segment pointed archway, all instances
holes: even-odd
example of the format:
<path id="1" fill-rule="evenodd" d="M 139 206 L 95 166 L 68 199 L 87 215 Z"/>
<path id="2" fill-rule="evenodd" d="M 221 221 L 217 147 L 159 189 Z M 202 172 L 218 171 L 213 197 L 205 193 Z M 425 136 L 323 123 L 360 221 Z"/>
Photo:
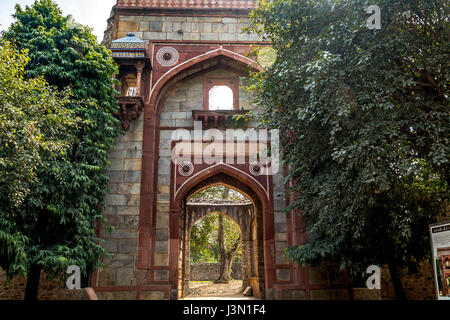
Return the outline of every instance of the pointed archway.
<path id="1" fill-rule="evenodd" d="M 178 268 L 171 278 L 172 286 L 178 289 L 178 298 L 183 298 L 186 293 L 186 283 L 189 279 L 189 252 L 188 248 L 193 217 L 190 211 L 186 208 L 187 199 L 199 191 L 215 185 L 222 185 L 235 190 L 247 196 L 252 204 L 254 216 L 244 232 L 246 236 L 243 242 L 243 253 L 248 264 L 243 266 L 244 286 L 251 286 L 255 297 L 264 299 L 268 283 L 267 280 L 270 275 L 271 253 L 268 247 L 269 242 L 265 241 L 270 233 L 270 219 L 271 215 L 270 200 L 264 188 L 251 176 L 231 166 L 221 163 L 205 169 L 181 184 L 180 188 L 172 192 L 171 211 L 171 263 L 178 263 Z M 177 171 L 173 170 L 174 175 Z"/>

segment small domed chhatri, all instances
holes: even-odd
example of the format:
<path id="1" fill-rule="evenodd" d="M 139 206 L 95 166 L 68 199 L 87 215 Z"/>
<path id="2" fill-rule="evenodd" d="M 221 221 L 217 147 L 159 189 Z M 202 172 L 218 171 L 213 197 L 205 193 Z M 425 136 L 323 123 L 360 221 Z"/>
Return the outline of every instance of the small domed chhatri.
<path id="1" fill-rule="evenodd" d="M 144 41 L 139 39 L 132 33 L 128 33 L 127 36 L 116 40 L 112 41 L 111 45 L 111 49 L 113 58 L 145 58 L 146 54 L 145 43 Z"/>

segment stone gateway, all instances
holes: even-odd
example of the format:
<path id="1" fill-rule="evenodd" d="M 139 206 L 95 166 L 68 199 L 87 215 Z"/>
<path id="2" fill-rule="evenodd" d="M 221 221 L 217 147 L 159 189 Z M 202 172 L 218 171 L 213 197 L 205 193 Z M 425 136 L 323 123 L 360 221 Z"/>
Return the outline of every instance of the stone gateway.
<path id="1" fill-rule="evenodd" d="M 263 70 L 253 53 L 253 46 L 268 47 L 268 43 L 243 30 L 249 23 L 248 15 L 256 3 L 248 0 L 200 1 L 119 1 L 113 9 L 103 43 L 111 49 L 120 69 L 118 73 L 121 111 L 118 115 L 127 133 L 118 139 L 115 150 L 110 154 L 111 164 L 109 174 L 111 182 L 105 215 L 116 229 L 110 234 L 101 229 L 100 235 L 105 241 L 105 248 L 114 254 L 114 258 L 104 260 L 106 266 L 93 274 L 92 285 L 100 299 L 181 299 L 187 294 L 189 278 L 189 236 L 192 222 L 208 213 L 207 209 L 192 208 L 186 201 L 195 193 L 211 186 L 220 184 L 236 190 L 247 196 L 252 201 L 239 217 L 243 236 L 243 254 L 245 262 L 242 267 L 244 287 L 251 286 L 254 296 L 263 299 L 308 299 L 326 297 L 348 299 L 351 291 L 346 275 L 331 267 L 326 270 L 305 268 L 284 259 L 284 251 L 288 246 L 301 244 L 304 240 L 300 217 L 295 213 L 287 215 L 281 211 L 290 203 L 282 183 L 284 173 L 262 174 L 260 164 L 250 161 L 253 154 L 248 150 L 250 141 L 246 141 L 247 148 L 239 162 L 218 161 L 214 162 L 196 161 L 197 151 L 185 152 L 182 164 L 172 160 L 172 151 L 180 142 L 174 138 L 174 131 L 182 129 L 190 133 L 200 124 L 200 128 L 223 132 L 235 124 L 234 117 L 251 111 L 255 114 L 260 112 L 243 86 L 250 72 Z M 233 94 L 229 109 L 220 110 L 210 107 L 210 92 L 216 87 L 228 87 Z M 225 159 L 231 143 L 232 151 L 234 141 L 227 140 L 221 154 Z M 200 149 L 205 150 L 212 138 L 203 136 Z M 200 144 L 194 139 L 184 142 L 184 150 L 190 150 L 190 144 Z M 251 121 L 245 124 L 247 129 L 256 126 Z"/>
<path id="2" fill-rule="evenodd" d="M 381 268 L 382 290 L 353 289 L 347 273 L 330 264 L 324 268 L 305 267 L 287 260 L 284 256 L 286 247 L 301 245 L 306 239 L 298 211 L 287 214 L 283 211 L 293 199 L 286 191 L 283 169 L 270 172 L 253 147 L 267 146 L 276 138 L 272 135 L 248 137 L 240 142 L 226 134 L 228 129 L 247 131 L 257 127 L 252 119 L 241 120 L 250 111 L 256 115 L 261 112 L 244 87 L 250 72 L 265 70 L 254 53 L 254 47 L 270 49 L 270 44 L 244 30 L 249 24 L 248 15 L 255 6 L 253 0 L 118 0 L 111 13 L 103 42 L 119 66 L 118 85 L 120 111 L 116 113 L 126 133 L 118 138 L 115 149 L 109 155 L 110 162 L 109 173 L 110 183 L 104 215 L 115 229 L 112 233 L 98 227 L 98 236 L 104 240 L 103 246 L 113 257 L 103 259 L 104 267 L 92 274 L 90 284 L 100 300 L 181 300 L 188 294 L 191 277 L 190 262 L 190 234 L 193 223 L 213 211 L 226 215 L 239 224 L 242 238 L 242 259 L 241 272 L 244 289 L 250 287 L 255 298 L 300 300 L 315 299 L 371 299 L 392 298 L 392 287 L 385 269 Z M 221 203 L 214 206 L 189 203 L 192 196 L 204 189 L 220 184 L 239 192 L 249 199 L 248 203 L 231 206 Z M 408 299 L 434 299 L 431 267 L 425 264 L 417 278 L 403 279 Z M 5 283 L 5 273 L 0 271 L 0 299 L 22 299 L 24 283 L 21 279 Z M 67 295 L 55 290 L 52 282 L 45 282 L 45 276 L 40 285 L 40 299 L 65 299 Z M 188 310 L 189 314 L 215 314 L 217 310 Z M 173 161 L 173 150 L 182 150 L 182 161 Z M 228 99 L 224 95 L 213 98 L 216 92 L 229 93 Z M 203 156 L 206 151 L 212 156 L 207 160 Z M 226 138 L 217 142 L 218 135 Z"/>

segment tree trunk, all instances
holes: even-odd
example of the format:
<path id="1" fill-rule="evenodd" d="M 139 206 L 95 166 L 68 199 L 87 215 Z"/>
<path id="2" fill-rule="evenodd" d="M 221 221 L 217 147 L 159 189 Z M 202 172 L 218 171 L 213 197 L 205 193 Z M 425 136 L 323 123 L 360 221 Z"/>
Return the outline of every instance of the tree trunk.
<path id="1" fill-rule="evenodd" d="M 218 223 L 218 235 L 217 239 L 219 250 L 220 259 L 219 264 L 219 278 L 214 282 L 219 283 L 229 283 L 232 279 L 231 274 L 232 268 L 232 264 L 240 242 L 240 236 L 236 242 L 229 250 L 225 247 L 224 238 L 224 219 L 223 215 L 219 214 Z M 222 194 L 222 199 L 226 200 L 229 198 L 230 190 L 231 189 L 225 188 Z"/>
<path id="2" fill-rule="evenodd" d="M 27 301 L 37 301 L 38 293 L 40 278 L 41 271 L 41 267 L 36 265 L 32 265 L 29 272 L 27 281 L 24 300 Z"/>
<path id="3" fill-rule="evenodd" d="M 397 300 L 401 300 L 402 301 L 407 300 L 406 296 L 401 279 L 400 273 L 397 266 L 393 264 L 389 264 L 389 269 L 391 276 L 391 280 L 393 285 Z"/>
<path id="4" fill-rule="evenodd" d="M 227 283 L 232 280 L 231 273 L 232 269 L 232 265 L 234 258 L 239 246 L 240 240 L 240 236 L 236 241 L 232 247 L 227 251 L 225 247 L 223 239 L 224 235 L 223 224 L 223 216 L 219 214 L 218 242 L 220 255 L 219 270 L 219 278 L 214 282 L 219 283 Z"/>
<path id="5" fill-rule="evenodd" d="M 224 234 L 223 217 L 220 213 L 219 215 L 218 220 L 218 235 L 217 239 L 219 250 L 219 259 L 220 257 L 219 266 L 219 278 L 214 282 L 219 283 L 226 283 L 230 281 L 226 275 L 226 251 L 224 241 Z"/>

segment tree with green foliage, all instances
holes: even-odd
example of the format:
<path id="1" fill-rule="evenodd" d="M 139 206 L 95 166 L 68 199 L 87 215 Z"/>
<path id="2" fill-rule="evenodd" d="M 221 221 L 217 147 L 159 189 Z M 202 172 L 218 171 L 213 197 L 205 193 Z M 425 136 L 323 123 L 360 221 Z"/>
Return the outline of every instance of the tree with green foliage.
<path id="1" fill-rule="evenodd" d="M 199 262 L 206 263 L 213 263 L 218 261 L 218 253 L 216 241 L 217 225 L 218 218 L 216 214 L 209 214 L 193 224 L 191 231 L 190 246 L 190 258 L 193 263 Z"/>
<path id="2" fill-rule="evenodd" d="M 32 191 L 32 186 L 36 181 L 39 170 L 44 169 L 49 166 L 49 162 L 66 159 L 67 146 L 73 138 L 70 133 L 77 121 L 73 112 L 68 107 L 70 97 L 68 92 L 59 93 L 47 84 L 43 78 L 24 79 L 24 70 L 29 60 L 26 51 L 19 52 L 8 43 L 0 43 L 0 265 L 6 272 L 10 276 L 17 274 L 26 275 L 26 247 L 28 240 L 27 235 L 19 232 L 16 219 L 17 210 Z"/>
<path id="3" fill-rule="evenodd" d="M 415 272 L 418 262 L 430 259 L 428 225 L 436 221 L 445 210 L 449 198 L 450 124 L 448 101 L 450 77 L 448 1 L 442 0 L 423 1 L 389 0 L 375 1 L 381 10 L 381 29 L 367 28 L 367 8 L 375 3 L 367 0 L 280 0 L 266 1 L 262 0 L 251 16 L 253 30 L 272 43 L 278 55 L 275 63 L 264 72 L 254 75 L 249 89 L 255 93 L 255 101 L 266 109 L 261 121 L 263 126 L 280 129 L 284 163 L 289 169 L 288 178 L 296 184 L 292 191 L 297 199 L 286 209 L 300 212 L 308 238 L 307 243 L 287 249 L 288 257 L 303 264 L 317 265 L 327 261 L 339 261 L 343 269 L 349 266 L 355 279 L 371 264 L 388 265 L 397 297 L 404 300 L 405 296 L 401 281 L 401 271 Z"/>
<path id="4" fill-rule="evenodd" d="M 29 61 L 24 72 L 27 79 L 43 76 L 48 83 L 62 91 L 70 88 L 71 96 L 68 106 L 80 120 L 76 127 L 72 127 L 68 135 L 73 138 L 65 145 L 67 150 L 64 159 L 60 158 L 47 162 L 46 166 L 36 169 L 36 178 L 30 186 L 31 192 L 26 196 L 20 206 L 14 209 L 14 216 L 4 212 L 0 213 L 6 218 L 10 234 L 19 235 L 26 240 L 23 244 L 23 258 L 15 270 L 23 269 L 28 276 L 25 299 L 36 299 L 41 271 L 52 277 L 65 272 L 69 265 L 79 265 L 85 278 L 94 270 L 100 266 L 100 259 L 107 253 L 101 246 L 95 232 L 96 223 L 105 222 L 102 214 L 109 182 L 107 174 L 108 152 L 113 148 L 116 137 L 121 131 L 119 122 L 112 114 L 118 110 L 113 75 L 118 72 L 117 67 L 107 49 L 99 44 L 89 28 L 77 24 L 70 16 L 66 17 L 55 3 L 49 0 L 36 0 L 32 6 L 27 6 L 23 9 L 17 5 L 14 16 L 15 21 L 3 36 L 21 50 L 28 49 Z"/>

